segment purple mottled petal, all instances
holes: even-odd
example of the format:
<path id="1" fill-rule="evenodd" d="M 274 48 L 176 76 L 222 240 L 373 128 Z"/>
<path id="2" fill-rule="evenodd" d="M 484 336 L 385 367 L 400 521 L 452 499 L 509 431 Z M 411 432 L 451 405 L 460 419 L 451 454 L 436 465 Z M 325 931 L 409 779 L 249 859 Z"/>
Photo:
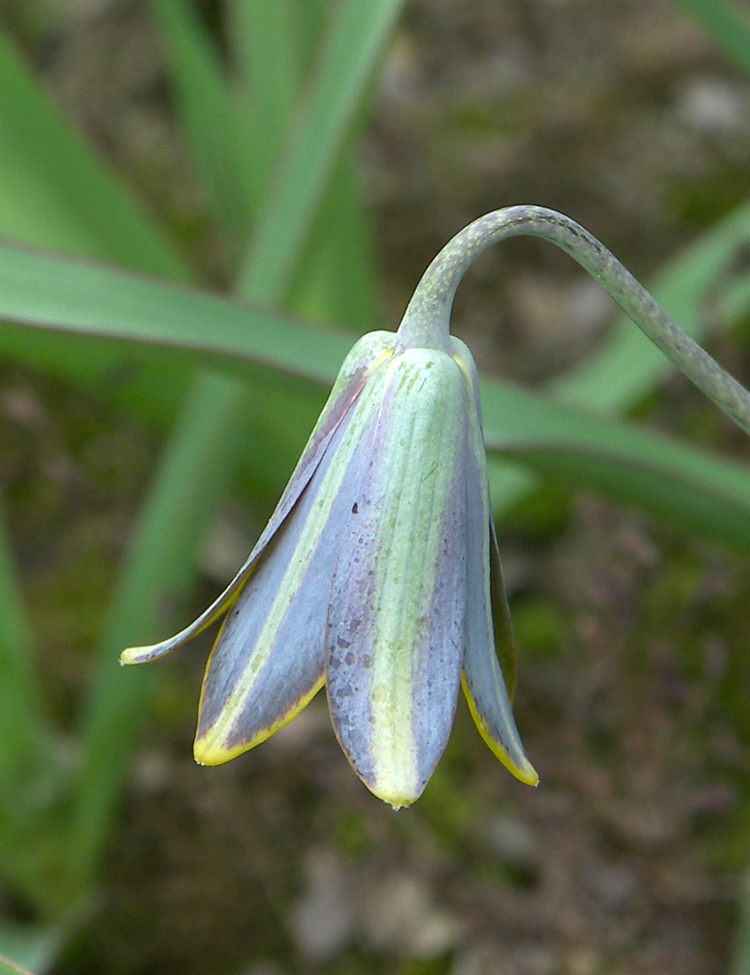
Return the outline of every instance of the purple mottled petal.
<path id="1" fill-rule="evenodd" d="M 490 547 L 490 584 L 491 606 L 495 647 L 509 699 L 512 703 L 515 694 L 516 686 L 516 656 L 511 617 L 504 582 L 498 542 L 490 505 L 488 504 L 489 511 Z"/>
<path id="2" fill-rule="evenodd" d="M 380 374 L 371 376 L 366 390 L 335 430 L 323 458 L 286 521 L 270 541 L 265 554 L 228 615 L 211 654 L 204 679 L 195 746 L 196 759 L 205 764 L 219 764 L 262 742 L 303 708 L 323 684 L 326 617 L 335 563 L 341 541 L 339 526 L 348 502 L 347 488 L 352 460 L 363 430 L 379 407 L 384 368 Z"/>
<path id="3" fill-rule="evenodd" d="M 482 430 L 476 369 L 468 349 L 458 340 L 453 339 L 456 358 L 469 379 L 466 408 L 468 422 L 465 461 L 467 500 L 467 598 L 463 684 L 466 698 L 478 729 L 491 750 L 517 778 L 535 785 L 539 777 L 526 758 L 515 723 L 504 675 L 505 667 L 514 684 L 514 653 L 512 632 L 491 511 L 484 441 Z"/>
<path id="4" fill-rule="evenodd" d="M 351 503 L 343 512 L 343 546 L 334 577 L 328 623 L 327 691 L 335 732 L 354 769 L 375 794 L 395 806 L 408 805 L 421 794 L 444 749 L 451 730 L 460 680 L 465 602 L 465 491 L 460 460 L 463 454 L 462 377 L 448 356 L 417 350 L 395 361 L 378 421 L 352 466 Z"/>

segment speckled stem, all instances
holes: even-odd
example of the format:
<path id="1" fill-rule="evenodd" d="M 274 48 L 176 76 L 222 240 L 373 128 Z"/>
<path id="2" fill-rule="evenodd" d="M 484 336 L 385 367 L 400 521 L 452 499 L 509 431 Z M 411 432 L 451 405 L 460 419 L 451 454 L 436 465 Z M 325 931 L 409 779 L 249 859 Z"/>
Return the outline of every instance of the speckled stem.
<path id="1" fill-rule="evenodd" d="M 616 258 L 599 241 L 573 220 L 560 213 L 541 207 L 523 205 L 494 211 L 478 218 L 452 239 L 441 251 L 426 270 L 410 302 L 398 332 L 398 345 L 402 348 L 418 346 L 449 350 L 450 315 L 456 290 L 464 274 L 476 258 L 491 245 L 511 237 L 526 235 L 540 237 L 553 243 L 572 256 L 604 289 L 656 346 L 722 410 L 750 435 L 750 393 L 684 332 Z"/>

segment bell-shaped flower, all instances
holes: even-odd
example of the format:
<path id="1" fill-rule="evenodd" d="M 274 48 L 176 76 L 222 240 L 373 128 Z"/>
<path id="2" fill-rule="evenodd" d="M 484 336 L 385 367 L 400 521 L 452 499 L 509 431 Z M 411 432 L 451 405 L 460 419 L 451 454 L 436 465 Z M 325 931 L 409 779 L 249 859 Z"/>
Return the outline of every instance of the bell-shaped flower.
<path id="1" fill-rule="evenodd" d="M 375 331 L 359 340 L 345 361 L 329 399 L 274 514 L 246 562 L 224 592 L 196 621 L 172 638 L 153 646 L 127 649 L 122 663 L 144 663 L 172 651 L 224 615 L 224 621 L 209 659 L 203 683 L 194 753 L 197 761 L 210 766 L 226 762 L 265 740 L 300 712 L 325 682 L 335 734 L 354 769 L 373 793 L 396 807 L 411 804 L 422 792 L 448 742 L 461 682 L 480 733 L 503 763 L 522 781 L 535 785 L 538 777 L 526 758 L 515 726 L 500 659 L 512 686 L 513 651 L 511 630 L 491 512 L 475 363 L 464 343 L 450 337 L 450 349 L 405 346 L 397 333 Z"/>
<path id="2" fill-rule="evenodd" d="M 410 804 L 421 795 L 448 741 L 461 684 L 479 731 L 496 756 L 523 782 L 535 785 L 539 778 L 525 756 L 509 703 L 515 678 L 512 634 L 491 510 L 476 368 L 467 346 L 449 334 L 449 317 L 454 289 L 478 246 L 487 246 L 470 227 L 442 252 L 425 275 L 397 333 L 375 332 L 360 338 L 344 362 L 329 399 L 273 515 L 244 565 L 219 598 L 187 628 L 159 645 L 126 649 L 120 659 L 126 664 L 146 662 L 170 652 L 224 616 L 203 680 L 194 752 L 197 762 L 213 766 L 230 760 L 265 740 L 299 713 L 325 683 L 335 734 L 355 771 L 374 794 L 396 807 Z"/>
<path id="3" fill-rule="evenodd" d="M 447 743 L 461 683 L 479 731 L 494 753 L 518 779 L 533 785 L 539 779 L 524 755 L 508 699 L 514 683 L 512 635 L 491 511 L 476 369 L 467 347 L 448 332 L 455 289 L 469 265 L 489 244 L 525 233 L 551 240 L 577 259 L 604 287 L 652 341 L 731 417 L 750 433 L 750 394 L 687 336 L 599 242 L 568 217 L 543 208 L 521 206 L 495 211 L 477 219 L 446 245 L 424 274 L 397 333 L 377 332 L 360 339 L 346 359 L 327 404 L 270 521 L 245 564 L 219 598 L 190 626 L 162 644 L 123 651 L 122 663 L 143 663 L 168 653 L 225 615 L 203 681 L 194 757 L 203 764 L 221 764 L 265 740 L 302 710 L 325 682 L 335 732 L 353 768 L 374 794 L 396 806 L 409 805 L 421 794 Z"/>

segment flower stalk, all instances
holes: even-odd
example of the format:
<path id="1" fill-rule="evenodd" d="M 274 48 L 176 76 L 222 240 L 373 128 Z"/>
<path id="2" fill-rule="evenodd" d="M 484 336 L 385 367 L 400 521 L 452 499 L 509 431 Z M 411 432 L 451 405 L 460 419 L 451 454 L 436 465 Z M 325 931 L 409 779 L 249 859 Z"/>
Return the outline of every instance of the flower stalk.
<path id="1" fill-rule="evenodd" d="M 651 295 L 600 241 L 572 219 L 554 210 L 533 205 L 519 205 L 490 212 L 474 221 L 455 236 L 441 251 L 426 270 L 409 304 L 399 331 L 405 343 L 423 340 L 436 342 L 449 334 L 451 309 L 458 285 L 471 264 L 491 245 L 517 236 L 533 236 L 552 242 L 571 256 L 596 280 L 627 315 L 670 361 L 728 416 L 750 435 L 750 392 L 730 375 L 672 319 Z"/>

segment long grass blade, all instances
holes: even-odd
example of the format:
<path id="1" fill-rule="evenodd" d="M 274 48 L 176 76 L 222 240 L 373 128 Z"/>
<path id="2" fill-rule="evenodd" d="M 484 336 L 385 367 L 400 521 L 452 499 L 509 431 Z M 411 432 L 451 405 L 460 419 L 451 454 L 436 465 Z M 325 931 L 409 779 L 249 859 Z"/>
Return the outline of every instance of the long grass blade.
<path id="1" fill-rule="evenodd" d="M 254 311 L 230 311 L 220 300 L 196 294 L 194 303 L 150 281 L 132 281 L 130 286 L 113 272 L 84 265 L 73 266 L 50 255 L 28 253 L 0 243 L 0 318 L 49 327 L 50 337 L 29 342 L 23 331 L 0 328 L 0 353 L 22 362 L 36 363 L 63 378 L 79 380 L 106 396 L 117 396 L 161 424 L 170 418 L 180 388 L 169 386 L 179 378 L 179 368 L 155 382 L 145 369 L 133 375 L 122 365 L 140 342 L 178 346 L 178 337 L 199 343 L 211 337 L 220 345 L 243 327 L 244 320 L 252 333 Z M 750 236 L 750 203 L 745 203 L 688 247 L 654 282 L 652 292 L 687 332 L 698 339 L 712 329 L 731 327 L 750 311 L 750 287 L 746 277 L 731 273 Z M 551 385 L 555 395 L 576 404 L 618 414 L 645 396 L 670 369 L 669 364 L 627 320 L 620 320 L 598 354 Z M 115 351 L 100 343 L 89 346 L 85 358 L 66 337 L 55 340 L 51 332 L 69 329 L 96 335 L 96 322 L 110 339 L 121 338 L 128 345 Z M 280 345 L 267 351 L 283 365 L 284 350 L 291 348 L 291 334 L 280 333 Z M 173 335 L 157 335 L 160 316 Z M 329 352 L 341 361 L 343 345 Z M 330 379 L 331 364 L 320 378 Z M 321 331 L 319 341 L 325 345 L 327 334 Z"/>
<path id="2" fill-rule="evenodd" d="M 313 55 L 324 32 L 328 15 L 322 0 L 255 0 L 251 4 L 245 0 L 228 0 L 225 4 L 229 46 L 238 87 L 237 95 L 243 108 L 243 113 L 255 130 L 267 132 L 277 153 L 291 114 L 297 103 L 301 84 L 308 75 Z"/>
<path id="3" fill-rule="evenodd" d="M 193 576 L 199 546 L 211 521 L 215 500 L 225 486 L 238 445 L 232 434 L 231 420 L 238 404 L 227 395 L 227 380 L 209 376 L 199 381 L 183 410 L 180 423 L 163 456 L 137 526 L 100 645 L 92 690 L 83 728 L 87 750 L 70 861 L 80 883 L 89 882 L 107 832 L 112 806 L 116 799 L 148 696 L 151 675 L 140 671 L 122 672 L 117 663 L 118 653 L 127 642 L 152 640 L 166 623 L 163 607 L 175 607 Z M 210 400 L 215 408 L 207 414 L 203 407 Z M 240 389 L 229 383 L 237 397 Z"/>
<path id="4" fill-rule="evenodd" d="M 295 320 L 242 302 L 40 252 L 35 252 L 0 243 L 0 318 L 7 323 L 0 330 L 0 352 L 20 358 L 27 347 L 44 356 L 44 346 L 58 335 L 72 356 L 81 358 L 80 351 L 70 340 L 76 334 L 89 339 L 86 358 L 109 346 L 96 340 L 109 339 L 117 349 L 120 357 L 101 361 L 112 368 L 117 360 L 131 359 L 146 355 L 161 368 L 170 361 L 178 362 L 185 371 L 201 363 L 233 372 L 232 359 L 236 357 L 244 379 L 248 377 L 247 367 L 254 362 L 259 371 L 252 378 L 259 378 L 268 369 L 317 383 L 330 383 L 351 342 L 339 335 L 322 330 L 313 332 Z M 12 328 L 13 322 L 37 330 L 32 342 L 29 328 Z"/>
<path id="5" fill-rule="evenodd" d="M 43 972 L 47 971 L 67 932 L 63 925 L 26 925 L 0 918 L 0 975 L 33 975 L 33 972 Z"/>
<path id="6" fill-rule="evenodd" d="M 748 75 L 750 75 L 750 16 L 747 10 L 741 10 L 739 5 L 733 6 L 723 0 L 675 0 L 678 6 L 695 18 L 707 31 L 731 60 Z"/>
<path id="7" fill-rule="evenodd" d="M 234 55 L 239 100 L 247 121 L 248 156 L 252 158 L 256 176 L 253 190 L 268 186 L 286 138 L 300 111 L 300 99 L 304 105 L 312 57 L 326 24 L 326 14 L 319 0 L 258 0 L 254 3 L 232 0 L 227 4 L 230 48 Z M 334 173 L 306 247 L 302 264 L 290 289 L 288 307 L 311 321 L 337 321 L 360 332 L 374 328 L 375 292 L 372 247 L 356 170 L 355 147 L 358 140 L 351 135 Z"/>
<path id="8" fill-rule="evenodd" d="M 516 389 L 484 383 L 482 391 L 487 446 L 494 455 L 516 460 L 543 477 L 588 490 L 596 490 L 622 503 L 636 505 L 658 519 L 746 551 L 750 541 L 750 467 L 622 422 L 612 422 L 580 412 L 570 413 L 554 401 Z M 503 508 L 518 499 L 511 480 L 507 492 L 494 471 L 496 497 Z"/>
<path id="9" fill-rule="evenodd" d="M 18 965 L 0 954 L 0 975 L 35 975 L 30 970 Z"/>
<path id="10" fill-rule="evenodd" d="M 364 208 L 353 148 L 348 146 L 334 173 L 302 262 L 291 289 L 288 305 L 293 311 L 309 321 L 320 323 L 335 321 L 359 334 L 377 327 L 375 268 L 369 220 Z"/>
<path id="11" fill-rule="evenodd" d="M 4 34 L 0 31 L 0 206 L 0 234 L 43 246 L 55 247 L 71 253 L 102 258 L 140 270 L 185 280 L 188 272 L 170 241 L 119 183 L 60 114 L 39 87 Z"/>
<path id="12" fill-rule="evenodd" d="M 255 211 L 263 198 L 298 108 L 300 94 L 308 79 L 310 61 L 325 27 L 325 16 L 319 0 L 255 0 L 251 3 L 241 0 L 230 0 L 226 5 L 228 36 L 235 86 L 235 104 L 241 127 L 248 167 L 248 193 Z"/>
<path id="13" fill-rule="evenodd" d="M 196 173 L 214 217 L 236 243 L 244 245 L 249 229 L 254 200 L 248 196 L 249 179 L 247 173 L 253 153 L 248 152 L 232 102 L 229 80 L 217 49 L 192 7 L 183 0 L 151 0 L 151 6 L 159 24 L 170 64 L 170 79 L 175 95 L 178 111 Z"/>
<path id="14" fill-rule="evenodd" d="M 273 292 L 287 289 L 322 199 L 330 175 L 388 36 L 403 5 L 403 0 L 382 0 L 378 3 L 363 3 L 359 0 L 348 0 L 338 14 L 311 90 L 308 105 L 285 160 L 258 216 L 258 224 L 239 279 L 239 291 L 264 303 L 271 303 Z"/>
<path id="15" fill-rule="evenodd" d="M 69 343 L 78 347 L 77 335 L 85 336 L 89 348 L 109 337 L 146 352 L 152 359 L 159 348 L 169 359 L 181 355 L 186 368 L 195 363 L 211 364 L 239 378 L 268 383 L 270 375 L 282 374 L 320 386 L 330 385 L 350 344 L 345 337 L 320 330 L 314 331 L 272 314 L 253 312 L 234 302 L 139 279 L 129 275 L 11 249 L 0 260 L 0 314 L 33 324 L 41 330 L 61 327 Z M 561 472 L 574 484 L 596 487 L 662 515 L 667 495 L 655 493 L 661 476 L 674 492 L 680 480 L 686 495 L 674 517 L 687 517 L 690 504 L 694 526 L 725 541 L 744 543 L 750 500 L 750 472 L 738 465 L 577 409 L 507 384 L 488 382 L 482 386 L 486 437 L 490 446 L 549 476 Z M 502 485 L 494 465 L 495 495 L 499 505 L 517 500 L 520 486 Z M 16 269 L 5 288 L 2 271 L 18 260 Z M 35 283 L 47 280 L 49 293 L 41 293 Z M 55 309 L 66 309 L 66 315 L 54 323 Z M 27 295 L 16 286 L 25 277 Z"/>

